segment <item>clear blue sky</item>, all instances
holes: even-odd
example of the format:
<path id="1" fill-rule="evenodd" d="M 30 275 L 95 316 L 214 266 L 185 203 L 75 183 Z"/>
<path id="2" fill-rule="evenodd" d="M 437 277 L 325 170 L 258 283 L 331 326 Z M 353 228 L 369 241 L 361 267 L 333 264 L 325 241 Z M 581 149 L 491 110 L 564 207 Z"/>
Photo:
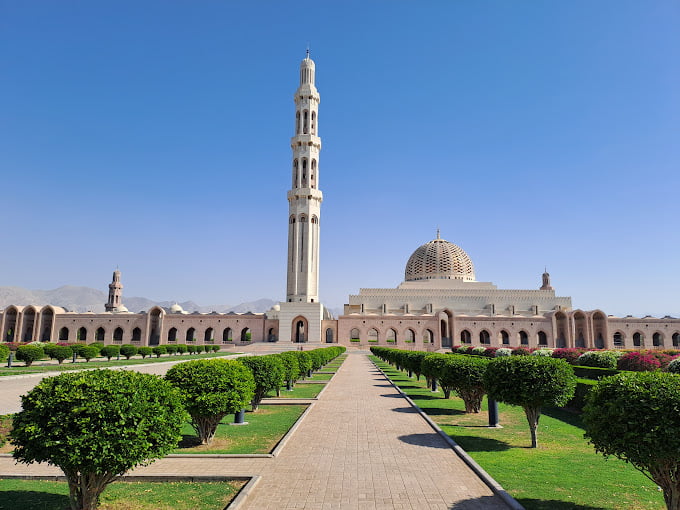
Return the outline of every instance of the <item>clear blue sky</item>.
<path id="1" fill-rule="evenodd" d="M 505 288 L 537 288 L 546 265 L 559 295 L 571 295 L 574 307 L 621 315 L 680 315 L 680 239 L 678 195 L 680 190 L 680 1 L 574 1 L 310 2 L 308 8 L 293 2 L 152 1 L 71 2 L 0 0 L 0 217 L 2 221 L 0 285 L 47 289 L 66 284 L 105 288 L 116 265 L 122 269 L 126 295 L 227 305 L 263 297 L 284 300 L 288 187 L 298 66 L 309 42 L 317 67 L 320 108 L 322 216 L 321 297 L 330 307 L 340 306 L 361 287 L 394 287 L 400 283 L 408 256 L 441 228 L 442 237 L 463 247 L 475 262 L 477 278 Z"/>

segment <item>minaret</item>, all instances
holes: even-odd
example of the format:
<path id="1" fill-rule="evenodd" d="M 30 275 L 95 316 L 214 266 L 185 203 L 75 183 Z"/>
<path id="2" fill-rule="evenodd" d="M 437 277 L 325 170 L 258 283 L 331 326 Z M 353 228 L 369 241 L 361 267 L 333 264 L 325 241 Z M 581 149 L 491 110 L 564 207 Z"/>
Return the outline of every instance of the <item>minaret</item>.
<path id="1" fill-rule="evenodd" d="M 112 282 L 109 286 L 109 290 L 108 301 L 105 305 L 105 309 L 107 312 L 111 312 L 122 305 L 122 292 L 123 286 L 121 283 L 121 273 L 117 268 L 113 273 L 113 277 Z"/>
<path id="2" fill-rule="evenodd" d="M 551 286 L 550 279 L 550 275 L 547 271 L 547 267 L 542 275 L 542 285 L 539 290 L 549 290 L 551 291 L 555 289 Z"/>
<path id="3" fill-rule="evenodd" d="M 287 302 L 318 303 L 320 208 L 323 196 L 319 188 L 319 154 L 321 147 L 321 141 L 318 135 L 318 107 L 321 98 L 315 86 L 315 65 L 307 49 L 307 54 L 300 64 L 300 83 L 294 97 L 296 107 L 295 118 L 295 135 L 291 138 L 292 158 L 292 187 L 287 196 L 289 204 L 289 222 L 287 274 Z"/>

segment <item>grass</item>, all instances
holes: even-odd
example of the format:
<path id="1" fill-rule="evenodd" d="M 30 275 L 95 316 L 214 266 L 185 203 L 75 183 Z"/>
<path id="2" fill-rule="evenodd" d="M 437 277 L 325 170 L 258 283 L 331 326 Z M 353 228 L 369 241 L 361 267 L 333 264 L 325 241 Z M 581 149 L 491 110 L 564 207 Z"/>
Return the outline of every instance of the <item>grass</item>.
<path id="1" fill-rule="evenodd" d="M 316 398 L 326 385 L 324 384 L 296 384 L 292 391 L 287 391 L 284 385 L 280 391 L 280 398 L 309 399 Z M 274 391 L 267 393 L 267 398 L 276 397 L 276 393 Z"/>
<path id="2" fill-rule="evenodd" d="M 310 378 L 305 379 L 308 381 L 326 381 L 330 380 L 333 376 L 333 374 L 322 374 L 316 373 Z"/>
<path id="3" fill-rule="evenodd" d="M 159 359 L 155 356 L 144 359 L 136 356 L 129 360 L 126 359 L 106 361 L 106 358 L 97 358 L 98 361 L 93 361 L 87 362 L 83 360 L 78 360 L 75 364 L 70 361 L 66 361 L 62 364 L 46 364 L 40 365 L 35 363 L 29 367 L 19 366 L 14 365 L 12 368 L 7 368 L 6 364 L 0 368 L 0 376 L 6 376 L 30 374 L 58 371 L 68 371 L 95 368 L 106 368 L 116 366 L 122 366 L 158 363 L 172 361 L 185 361 L 196 359 L 230 356 L 238 353 L 226 352 L 213 353 L 174 355 L 162 355 Z"/>
<path id="4" fill-rule="evenodd" d="M 583 438 L 584 430 L 579 415 L 559 409 L 544 409 L 539 424 L 538 438 L 539 448 L 531 450 L 528 425 L 522 408 L 499 404 L 500 429 L 489 428 L 485 401 L 482 414 L 465 414 L 462 400 L 456 397 L 446 400 L 440 392 L 432 393 L 422 378 L 419 382 L 394 368 L 372 357 L 391 379 L 459 445 L 528 510 L 597 510 L 601 509 L 632 510 L 657 510 L 665 507 L 662 494 L 655 485 L 630 465 L 613 458 L 606 460 Z"/>
<path id="5" fill-rule="evenodd" d="M 184 482 L 143 483 L 135 482 L 115 482 L 108 486 L 102 494 L 100 510 L 184 510 L 205 509 L 222 510 L 238 493 L 245 481 L 231 481 L 229 482 L 209 482 L 204 483 Z M 0 480 L 0 510 L 69 510 L 68 485 L 64 482 L 30 480 Z"/>
<path id="6" fill-rule="evenodd" d="M 208 453 L 213 454 L 263 454 L 270 453 L 282 438 L 300 417 L 307 407 L 306 405 L 261 405 L 257 412 L 247 412 L 245 420 L 249 425 L 237 426 L 230 425 L 235 420 L 233 415 L 226 416 L 218 427 L 213 443 L 209 446 L 200 445 L 194 430 L 188 422 L 182 429 L 183 439 L 179 446 L 173 453 L 184 454 Z"/>

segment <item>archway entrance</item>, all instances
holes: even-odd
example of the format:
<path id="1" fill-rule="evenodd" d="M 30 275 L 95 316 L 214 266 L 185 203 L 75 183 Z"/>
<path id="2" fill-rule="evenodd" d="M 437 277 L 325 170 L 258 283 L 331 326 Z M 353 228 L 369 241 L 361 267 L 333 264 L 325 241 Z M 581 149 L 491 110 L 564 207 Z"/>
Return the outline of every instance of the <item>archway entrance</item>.
<path id="1" fill-rule="evenodd" d="M 452 314 L 447 310 L 445 310 L 439 314 L 440 327 L 441 347 L 443 348 L 452 347 Z"/>
<path id="2" fill-rule="evenodd" d="M 308 323 L 306 319 L 302 316 L 298 316 L 293 320 L 291 329 L 292 333 L 292 341 L 296 343 L 304 343 L 308 341 Z"/>

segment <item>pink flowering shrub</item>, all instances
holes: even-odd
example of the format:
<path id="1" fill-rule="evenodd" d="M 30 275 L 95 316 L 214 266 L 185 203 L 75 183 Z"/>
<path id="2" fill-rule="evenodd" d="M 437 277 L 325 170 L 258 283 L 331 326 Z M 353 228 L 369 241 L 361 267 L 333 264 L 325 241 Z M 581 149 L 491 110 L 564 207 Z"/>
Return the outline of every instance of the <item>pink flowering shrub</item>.
<path id="1" fill-rule="evenodd" d="M 517 347 L 512 350 L 512 354 L 513 356 L 522 355 L 530 355 L 531 351 L 530 349 L 522 347 Z"/>
<path id="2" fill-rule="evenodd" d="M 581 354 L 586 351 L 584 349 L 570 348 L 558 348 L 553 350 L 552 357 L 554 358 L 563 359 L 569 363 L 574 364 Z"/>
<path id="3" fill-rule="evenodd" d="M 494 358 L 498 349 L 498 347 L 487 347 L 483 355 L 490 358 Z"/>
<path id="4" fill-rule="evenodd" d="M 661 362 L 654 357 L 646 353 L 636 352 L 630 352 L 621 357 L 618 361 L 618 370 L 635 371 L 653 371 L 659 369 L 661 366 Z"/>

